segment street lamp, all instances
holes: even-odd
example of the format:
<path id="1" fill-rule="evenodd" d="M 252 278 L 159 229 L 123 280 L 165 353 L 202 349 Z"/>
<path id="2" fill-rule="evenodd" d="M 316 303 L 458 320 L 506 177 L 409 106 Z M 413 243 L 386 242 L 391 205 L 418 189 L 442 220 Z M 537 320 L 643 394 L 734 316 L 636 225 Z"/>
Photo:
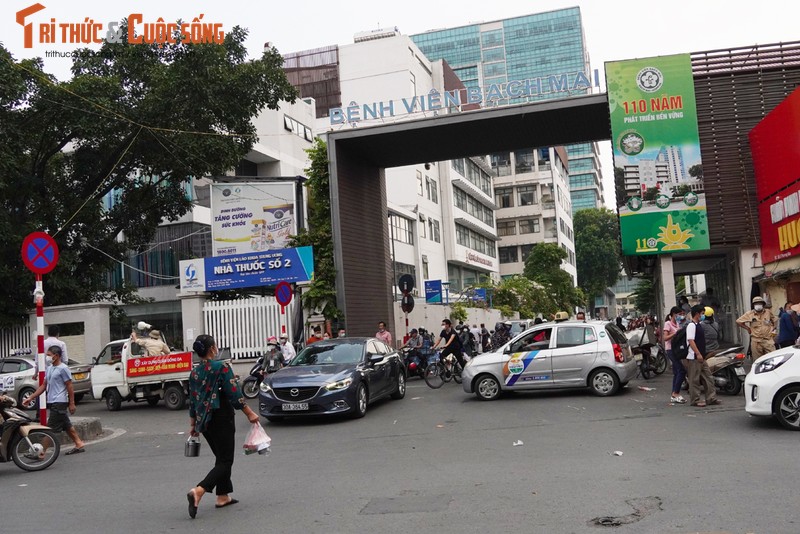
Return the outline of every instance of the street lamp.
<path id="1" fill-rule="evenodd" d="M 447 282 L 443 281 L 442 285 L 445 291 L 445 305 L 449 305 L 449 289 L 450 283 L 448 280 Z"/>

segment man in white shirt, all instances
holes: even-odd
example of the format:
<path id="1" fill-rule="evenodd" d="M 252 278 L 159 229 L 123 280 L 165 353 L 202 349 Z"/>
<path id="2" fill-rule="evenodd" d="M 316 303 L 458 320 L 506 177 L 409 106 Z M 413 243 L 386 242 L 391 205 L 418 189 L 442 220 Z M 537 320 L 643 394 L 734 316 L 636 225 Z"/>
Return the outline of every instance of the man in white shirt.
<path id="1" fill-rule="evenodd" d="M 293 346 L 288 340 L 288 335 L 284 333 L 280 337 L 281 350 L 286 364 L 287 364 L 296 356 L 296 352 Z"/>
<path id="2" fill-rule="evenodd" d="M 688 354 L 683 363 L 687 370 L 687 376 L 689 384 L 690 402 L 691 406 L 703 407 L 722 403 L 716 397 L 716 389 L 712 375 L 704 357 L 706 352 L 705 336 L 702 328 L 699 324 L 701 315 L 705 308 L 700 305 L 695 305 L 690 310 L 691 320 L 686 329 L 686 338 L 688 345 Z M 705 402 L 700 401 L 700 387 L 705 388 Z"/>
<path id="3" fill-rule="evenodd" d="M 52 325 L 48 327 L 48 337 L 44 341 L 44 349 L 45 354 L 51 346 L 57 346 L 61 349 L 62 361 L 67 365 L 69 360 L 66 344 L 57 337 L 60 335 L 60 330 L 58 325 Z"/>

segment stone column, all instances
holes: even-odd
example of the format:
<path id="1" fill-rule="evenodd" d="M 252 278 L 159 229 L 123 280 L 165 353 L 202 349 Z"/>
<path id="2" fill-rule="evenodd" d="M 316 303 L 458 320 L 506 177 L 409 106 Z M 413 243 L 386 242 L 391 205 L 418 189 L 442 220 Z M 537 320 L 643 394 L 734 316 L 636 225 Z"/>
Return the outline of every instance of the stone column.
<path id="1" fill-rule="evenodd" d="M 205 333 L 205 329 L 203 311 L 203 306 L 210 296 L 209 293 L 201 292 L 203 293 L 195 293 L 179 294 L 178 297 L 181 303 L 182 317 L 184 332 L 184 349 L 190 351 L 195 338 L 199 335 Z"/>

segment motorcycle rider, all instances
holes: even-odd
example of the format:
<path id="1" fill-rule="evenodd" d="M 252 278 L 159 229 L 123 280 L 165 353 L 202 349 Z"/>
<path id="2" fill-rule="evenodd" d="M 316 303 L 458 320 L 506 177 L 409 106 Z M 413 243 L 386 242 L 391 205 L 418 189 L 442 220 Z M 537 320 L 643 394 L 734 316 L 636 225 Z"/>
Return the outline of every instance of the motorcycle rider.
<path id="1" fill-rule="evenodd" d="M 510 340 L 510 332 L 504 323 L 498 322 L 495 326 L 494 334 L 492 336 L 491 342 L 493 351 L 497 351 Z"/>
<path id="2" fill-rule="evenodd" d="M 422 354 L 423 338 L 419 335 L 419 331 L 416 329 L 411 329 L 410 335 L 405 344 L 401 348 L 409 348 L 409 360 L 416 356 L 420 362 L 422 368 L 427 367 L 427 358 Z"/>
<path id="3" fill-rule="evenodd" d="M 280 337 L 280 349 L 283 355 L 286 365 L 296 356 L 296 352 L 294 348 L 288 339 L 288 335 L 284 332 Z"/>
<path id="4" fill-rule="evenodd" d="M 262 374 L 267 374 L 272 369 L 277 370 L 284 366 L 285 362 L 285 359 L 277 340 L 276 336 L 269 336 L 267 346 L 264 356 L 262 367 Z"/>
<path id="5" fill-rule="evenodd" d="M 775 346 L 774 337 L 776 333 L 777 320 L 770 310 L 766 308 L 766 302 L 761 296 L 757 296 L 752 299 L 753 309 L 744 314 L 736 320 L 736 324 L 747 331 L 751 337 L 751 346 L 752 360 L 755 361 L 761 356 L 775 350 Z"/>

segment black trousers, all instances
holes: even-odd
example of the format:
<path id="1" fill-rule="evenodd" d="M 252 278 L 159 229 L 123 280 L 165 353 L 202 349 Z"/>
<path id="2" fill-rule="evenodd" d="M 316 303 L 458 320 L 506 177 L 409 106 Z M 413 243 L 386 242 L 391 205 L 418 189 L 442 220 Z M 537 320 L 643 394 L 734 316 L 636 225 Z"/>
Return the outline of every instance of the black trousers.
<path id="1" fill-rule="evenodd" d="M 231 477 L 234 458 L 235 434 L 235 423 L 233 409 L 227 408 L 213 411 L 211 420 L 203 434 L 216 459 L 215 465 L 198 485 L 207 492 L 211 492 L 216 488 L 216 495 L 227 495 L 233 491 L 233 487 Z"/>

